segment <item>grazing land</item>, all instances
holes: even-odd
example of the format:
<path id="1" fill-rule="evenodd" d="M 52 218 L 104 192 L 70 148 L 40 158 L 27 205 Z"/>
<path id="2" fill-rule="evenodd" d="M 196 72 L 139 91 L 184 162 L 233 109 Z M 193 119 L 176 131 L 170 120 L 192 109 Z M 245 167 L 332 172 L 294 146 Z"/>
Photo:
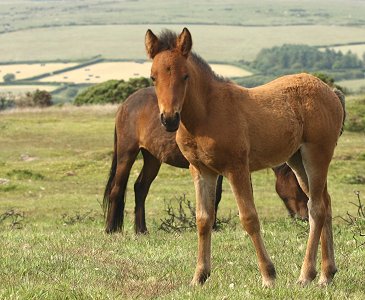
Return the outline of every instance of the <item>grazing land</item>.
<path id="1" fill-rule="evenodd" d="M 112 59 L 123 59 L 131 61 L 145 60 L 144 37 L 146 30 L 150 28 L 157 33 L 164 28 L 168 28 L 180 32 L 185 25 L 168 25 L 164 24 L 128 25 L 96 25 L 38 28 L 0 34 L 0 50 L 2 61 L 28 61 L 32 60 L 41 61 L 67 60 L 76 61 L 88 59 L 100 55 L 105 58 Z M 365 27 L 336 26 L 320 25 L 296 26 L 253 26 L 247 27 L 223 25 L 193 25 L 187 25 L 192 34 L 194 45 L 193 49 L 209 62 L 235 62 L 241 60 L 253 60 L 261 49 L 288 43 L 294 44 L 323 45 L 331 45 L 339 43 L 365 42 Z M 28 47 L 22 47 L 25 43 Z"/>
<path id="2" fill-rule="evenodd" d="M 356 216 L 357 208 L 349 202 L 357 202 L 353 190 L 358 190 L 364 195 L 365 146 L 363 133 L 345 132 L 339 141 L 329 175 L 329 187 L 333 201 L 334 231 L 337 263 L 340 270 L 330 288 L 322 289 L 313 284 L 303 289 L 295 285 L 304 253 L 308 228 L 306 224 L 290 220 L 274 189 L 274 177 L 271 170 L 253 173 L 253 183 L 257 209 L 262 221 L 263 234 L 269 251 L 277 267 L 278 279 L 275 289 L 262 289 L 254 251 L 250 239 L 239 226 L 227 227 L 213 235 L 213 273 L 203 288 L 192 288 L 188 285 L 194 271 L 197 239 L 194 231 L 180 234 L 168 234 L 157 230 L 162 218 L 167 217 L 164 207 L 164 201 L 170 201 L 177 206 L 177 199 L 185 194 L 187 199 L 194 201 L 194 188 L 188 171 L 164 165 L 152 186 L 146 203 L 147 221 L 151 233 L 146 236 L 133 236 L 133 185 L 141 167 L 141 159 L 137 161 L 132 171 L 128 187 L 125 233 L 111 236 L 104 234 L 102 213 L 100 205 L 104 186 L 110 166 L 113 146 L 114 117 L 117 106 L 87 107 L 65 106 L 61 108 L 14 110 L 0 114 L 0 179 L 0 237 L 2 241 L 0 264 L 0 299 L 37 298 L 57 299 L 64 298 L 133 299 L 137 298 L 184 299 L 231 298 L 260 299 L 264 298 L 287 299 L 329 298 L 336 299 L 361 299 L 365 291 L 363 283 L 364 265 L 358 262 L 364 261 L 364 247 L 357 244 L 353 237 L 361 239 L 340 217 L 345 217 L 347 212 Z M 226 181 L 219 216 L 236 215 L 236 205 Z"/>

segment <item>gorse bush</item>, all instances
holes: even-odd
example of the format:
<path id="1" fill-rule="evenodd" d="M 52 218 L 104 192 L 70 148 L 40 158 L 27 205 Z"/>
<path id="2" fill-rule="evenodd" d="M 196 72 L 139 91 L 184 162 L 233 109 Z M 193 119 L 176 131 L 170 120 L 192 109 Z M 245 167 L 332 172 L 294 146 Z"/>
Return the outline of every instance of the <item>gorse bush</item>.
<path id="1" fill-rule="evenodd" d="M 74 103 L 75 105 L 94 104 L 118 103 L 122 102 L 130 95 L 136 91 L 142 88 L 151 86 L 152 84 L 150 80 L 141 76 L 140 78 L 133 78 L 128 81 L 120 80 L 111 80 L 92 86 L 88 88 L 82 92 L 75 98 Z"/>

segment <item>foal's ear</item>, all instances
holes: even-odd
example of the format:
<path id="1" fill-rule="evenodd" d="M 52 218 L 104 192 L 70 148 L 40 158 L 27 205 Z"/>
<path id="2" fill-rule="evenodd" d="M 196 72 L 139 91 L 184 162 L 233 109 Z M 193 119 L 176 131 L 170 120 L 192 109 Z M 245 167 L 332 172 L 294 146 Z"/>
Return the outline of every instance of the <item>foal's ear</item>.
<path id="1" fill-rule="evenodd" d="M 145 46 L 148 57 L 152 59 L 157 55 L 159 47 L 159 43 L 158 39 L 150 29 L 148 29 L 145 36 Z"/>
<path id="2" fill-rule="evenodd" d="M 177 49 L 181 52 L 183 56 L 187 57 L 189 54 L 192 48 L 192 38 L 190 33 L 188 29 L 186 28 L 184 28 L 182 32 L 179 36 L 177 40 Z"/>

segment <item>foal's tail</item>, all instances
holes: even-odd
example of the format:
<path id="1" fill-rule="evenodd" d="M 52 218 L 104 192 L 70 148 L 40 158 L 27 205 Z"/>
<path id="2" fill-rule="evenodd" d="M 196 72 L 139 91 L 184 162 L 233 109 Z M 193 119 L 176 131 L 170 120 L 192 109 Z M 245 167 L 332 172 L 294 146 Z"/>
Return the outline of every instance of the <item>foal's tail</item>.
<path id="1" fill-rule="evenodd" d="M 341 104 L 343 109 L 344 114 L 343 116 L 342 127 L 340 132 L 340 136 L 343 133 L 344 129 L 344 125 L 346 117 L 345 101 L 345 97 L 344 93 L 340 90 L 336 88 L 333 89 L 334 92 L 337 96 L 340 101 Z"/>

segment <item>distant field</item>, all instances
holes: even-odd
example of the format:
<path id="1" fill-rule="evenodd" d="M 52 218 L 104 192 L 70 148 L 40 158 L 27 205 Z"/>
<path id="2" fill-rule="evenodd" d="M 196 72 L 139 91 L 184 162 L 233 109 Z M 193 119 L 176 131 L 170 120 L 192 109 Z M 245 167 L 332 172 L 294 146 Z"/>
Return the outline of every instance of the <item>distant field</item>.
<path id="1" fill-rule="evenodd" d="M 229 0 L 225 1 L 213 0 L 206 0 L 198 1 L 188 0 L 183 2 L 164 0 L 115 1 L 97 0 L 49 1 L 21 0 L 0 1 L 0 32 L 10 31 L 33 27 L 75 25 L 108 24 L 165 24 L 172 23 L 176 24 L 245 25 L 283 25 L 306 24 L 347 25 L 360 25 L 365 23 L 364 16 L 364 1 L 352 0 L 343 1 L 339 0 L 307 0 L 298 1 L 278 0 L 274 1 L 268 0 Z"/>
<path id="2" fill-rule="evenodd" d="M 0 82 L 3 82 L 3 76 L 8 73 L 14 74 L 17 80 L 21 79 L 25 79 L 31 77 L 45 73 L 51 72 L 62 69 L 77 65 L 74 63 L 48 63 L 46 64 L 18 64 L 4 65 L 0 65 Z M 26 50 L 26 46 L 25 48 L 24 50 Z"/>
<path id="3" fill-rule="evenodd" d="M 34 91 L 38 89 L 41 90 L 45 90 L 49 92 L 51 92 L 57 88 L 57 86 L 45 85 L 8 85 L 6 86 L 0 86 L 0 93 L 6 93 L 10 92 L 13 94 L 23 94 L 30 91 Z"/>
<path id="4" fill-rule="evenodd" d="M 104 63 L 100 63 L 60 74 L 41 79 L 42 82 L 63 82 L 86 83 L 98 83 L 112 79 L 119 79 L 128 80 L 134 77 L 150 77 L 151 63 L 149 62 L 142 63 L 128 62 L 106 62 Z M 226 77 L 242 77 L 251 75 L 252 73 L 243 69 L 234 66 L 228 65 L 212 64 L 211 67 L 216 73 Z"/>
<path id="5" fill-rule="evenodd" d="M 361 89 L 365 89 L 365 79 L 359 79 L 355 80 L 350 80 L 338 81 L 337 84 L 346 88 L 353 92 L 357 92 Z"/>
<path id="6" fill-rule="evenodd" d="M 329 47 L 332 49 L 336 51 L 343 51 L 341 52 L 345 54 L 349 51 L 350 51 L 355 54 L 357 54 L 358 57 L 362 59 L 365 54 L 365 44 L 361 44 L 359 45 L 351 45 L 345 46 Z"/>
<path id="7" fill-rule="evenodd" d="M 132 60 L 145 60 L 144 36 L 147 29 L 150 28 L 157 33 L 163 28 L 167 28 L 180 32 L 185 25 L 91 25 L 89 26 L 73 26 L 32 29 L 0 35 L 0 52 L 2 61 L 56 60 L 60 59 L 79 60 L 101 55 L 106 58 Z M 262 48 L 269 47 L 286 43 L 316 45 L 332 45 L 338 43 L 365 42 L 365 28 L 357 27 L 312 25 L 308 26 L 253 27 L 206 25 L 188 25 L 193 37 L 194 50 L 210 62 L 232 62 L 240 60 L 253 60 Z"/>

